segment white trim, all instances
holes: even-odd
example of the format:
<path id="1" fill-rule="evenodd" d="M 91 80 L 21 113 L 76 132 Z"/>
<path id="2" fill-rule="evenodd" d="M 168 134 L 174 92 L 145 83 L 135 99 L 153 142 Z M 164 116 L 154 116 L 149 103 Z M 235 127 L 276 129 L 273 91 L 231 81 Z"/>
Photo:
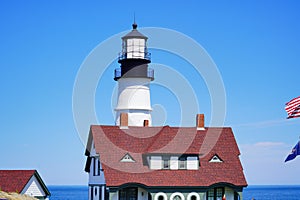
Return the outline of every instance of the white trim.
<path id="1" fill-rule="evenodd" d="M 101 193 L 101 200 L 105 200 L 105 186 L 102 186 L 101 189 L 102 190 Z M 197 200 L 198 200 L 198 199 L 197 198 Z"/>
<path id="2" fill-rule="evenodd" d="M 221 158 L 216 154 L 210 159 L 209 163 L 210 162 L 215 162 L 215 163 L 219 162 L 223 162 Z"/>
<path id="3" fill-rule="evenodd" d="M 162 156 L 151 156 L 150 159 L 150 169 L 153 170 L 157 170 L 162 169 Z"/>
<path id="4" fill-rule="evenodd" d="M 45 197 L 47 196 L 44 191 L 42 187 L 40 182 L 38 180 L 34 174 L 27 183 L 21 192 L 21 194 L 25 194 L 33 197 Z"/>
<path id="5" fill-rule="evenodd" d="M 179 160 L 178 156 L 171 156 L 170 159 L 170 169 L 173 170 L 178 170 L 179 166 L 179 162 L 178 158 Z"/>
<path id="6" fill-rule="evenodd" d="M 199 168 L 199 161 L 197 156 L 188 156 L 186 162 L 186 168 L 189 170 L 198 170 Z"/>
<path id="7" fill-rule="evenodd" d="M 180 195 L 181 200 L 185 200 L 185 198 L 183 194 L 179 192 L 176 192 L 174 193 L 170 196 L 170 200 L 173 200 L 174 197 L 178 195 L 179 197 Z"/>
<path id="8" fill-rule="evenodd" d="M 129 153 L 127 153 L 121 158 L 120 162 L 136 162 L 133 158 Z"/>
<path id="9" fill-rule="evenodd" d="M 168 199 L 167 195 L 163 192 L 158 192 L 160 193 L 155 194 L 154 200 L 158 200 L 159 198 L 159 196 L 163 196 L 164 200 L 167 200 Z"/>
<path id="10" fill-rule="evenodd" d="M 187 195 L 187 200 L 191 200 L 192 195 L 193 196 L 196 196 L 196 200 L 200 200 L 200 198 L 199 194 L 195 192 L 192 192 Z"/>

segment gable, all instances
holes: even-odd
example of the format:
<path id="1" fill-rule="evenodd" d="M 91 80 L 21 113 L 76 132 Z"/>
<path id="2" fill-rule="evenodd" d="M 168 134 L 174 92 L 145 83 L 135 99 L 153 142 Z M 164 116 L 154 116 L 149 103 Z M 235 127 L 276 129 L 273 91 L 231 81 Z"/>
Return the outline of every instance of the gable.
<path id="1" fill-rule="evenodd" d="M 47 188 L 36 170 L 0 170 L 0 187 L 2 191 L 9 192 L 16 192 L 22 194 L 24 194 L 31 185 L 31 189 L 32 187 L 33 189 L 36 184 L 40 189 L 42 192 L 41 193 L 45 196 L 49 196 L 50 194 L 49 190 Z"/>
<path id="2" fill-rule="evenodd" d="M 36 170 L 0 170 L 0 187 L 2 191 L 9 192 L 14 192 L 21 193 L 24 188 L 29 181 L 32 176 L 34 175 L 35 171 Z"/>
<path id="3" fill-rule="evenodd" d="M 126 153 L 122 158 L 120 161 L 121 162 L 135 162 L 135 161 L 129 153 Z"/>
<path id="4" fill-rule="evenodd" d="M 214 163 L 223 162 L 223 160 L 216 154 L 214 154 L 214 156 L 208 161 L 210 162 L 214 162 L 212 163 L 216 162 Z"/>
<path id="5" fill-rule="evenodd" d="M 30 180 L 28 182 L 24 188 L 22 192 L 22 194 L 25 194 L 31 196 L 38 197 L 42 197 L 46 196 L 45 192 L 44 192 L 42 187 L 38 180 L 37 179 L 35 175 L 33 176 L 32 176 Z"/>

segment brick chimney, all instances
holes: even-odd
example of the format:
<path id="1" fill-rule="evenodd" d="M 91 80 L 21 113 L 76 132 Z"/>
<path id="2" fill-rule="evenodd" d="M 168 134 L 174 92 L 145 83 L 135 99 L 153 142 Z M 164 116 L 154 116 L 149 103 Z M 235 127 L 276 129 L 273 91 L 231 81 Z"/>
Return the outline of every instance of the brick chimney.
<path id="1" fill-rule="evenodd" d="M 128 113 L 120 113 L 120 128 L 123 129 L 121 128 L 125 129 L 128 128 Z"/>
<path id="2" fill-rule="evenodd" d="M 149 120 L 144 120 L 144 127 L 148 127 L 149 125 Z"/>
<path id="3" fill-rule="evenodd" d="M 196 126 L 197 130 L 205 130 L 204 125 L 204 114 L 197 114 L 196 119 Z"/>

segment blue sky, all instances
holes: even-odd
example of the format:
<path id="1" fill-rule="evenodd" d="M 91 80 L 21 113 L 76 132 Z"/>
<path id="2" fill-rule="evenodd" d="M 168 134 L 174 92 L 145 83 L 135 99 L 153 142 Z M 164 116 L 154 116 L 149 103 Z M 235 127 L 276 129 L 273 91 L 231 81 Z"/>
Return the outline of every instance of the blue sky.
<path id="1" fill-rule="evenodd" d="M 0 4 L 0 25 L 1 29 L 0 46 L 0 83 L 1 98 L 0 102 L 1 158 L 0 168 L 37 168 L 47 184 L 87 184 L 87 175 L 83 172 L 85 162 L 84 147 L 78 134 L 73 120 L 72 105 L 73 86 L 78 72 L 84 60 L 97 45 L 114 35 L 131 29 L 134 12 L 139 27 L 157 27 L 171 29 L 182 33 L 192 38 L 203 47 L 215 62 L 222 78 L 226 92 L 226 116 L 225 125 L 233 128 L 241 153 L 241 160 L 249 184 L 299 184 L 300 173 L 296 173 L 300 164 L 299 158 L 284 164 L 283 161 L 300 137 L 300 119 L 287 120 L 283 105 L 291 99 L 300 95 L 297 77 L 299 73 L 300 37 L 299 11 L 300 5 L 299 1 L 211 1 L 207 2 L 201 1 L 178 2 L 170 1 L 124 1 L 105 3 L 98 1 L 10 1 L 2 0 Z M 210 95 L 201 76 L 197 75 L 188 62 L 170 53 L 152 49 L 152 62 L 166 65 L 183 76 L 189 81 L 197 96 L 201 113 L 206 113 L 208 125 L 211 114 Z M 111 108 L 111 95 L 116 83 L 113 79 L 113 69 L 119 65 L 114 61 L 107 69 L 99 82 L 95 98 L 95 106 L 100 124 L 114 124 Z M 156 121 L 178 126 L 178 99 L 165 89 L 154 84 L 151 92 L 152 104 L 160 105 L 160 110 L 165 110 L 163 118 Z M 153 65 L 154 69 L 159 72 L 158 65 Z M 166 98 L 160 98 L 163 93 Z"/>

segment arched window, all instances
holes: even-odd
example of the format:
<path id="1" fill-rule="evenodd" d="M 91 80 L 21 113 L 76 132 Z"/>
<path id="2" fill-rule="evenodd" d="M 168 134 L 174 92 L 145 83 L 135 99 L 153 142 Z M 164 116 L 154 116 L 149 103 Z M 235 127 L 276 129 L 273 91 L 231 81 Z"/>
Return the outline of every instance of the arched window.
<path id="1" fill-rule="evenodd" d="M 178 195 L 177 195 L 173 197 L 173 200 L 182 200 L 180 196 Z"/>
<path id="2" fill-rule="evenodd" d="M 158 198 L 158 200 L 164 200 L 164 196 L 160 195 Z"/>
<path id="3" fill-rule="evenodd" d="M 158 192 L 160 193 L 155 194 L 154 200 L 167 200 L 168 199 L 166 194 L 162 192 Z"/>
<path id="4" fill-rule="evenodd" d="M 179 192 L 177 192 L 173 193 L 170 197 L 170 200 L 185 200 L 184 195 L 183 194 Z"/>
<path id="5" fill-rule="evenodd" d="M 187 200 L 200 200 L 200 197 L 198 193 L 194 192 L 190 193 L 189 193 L 187 197 Z"/>

